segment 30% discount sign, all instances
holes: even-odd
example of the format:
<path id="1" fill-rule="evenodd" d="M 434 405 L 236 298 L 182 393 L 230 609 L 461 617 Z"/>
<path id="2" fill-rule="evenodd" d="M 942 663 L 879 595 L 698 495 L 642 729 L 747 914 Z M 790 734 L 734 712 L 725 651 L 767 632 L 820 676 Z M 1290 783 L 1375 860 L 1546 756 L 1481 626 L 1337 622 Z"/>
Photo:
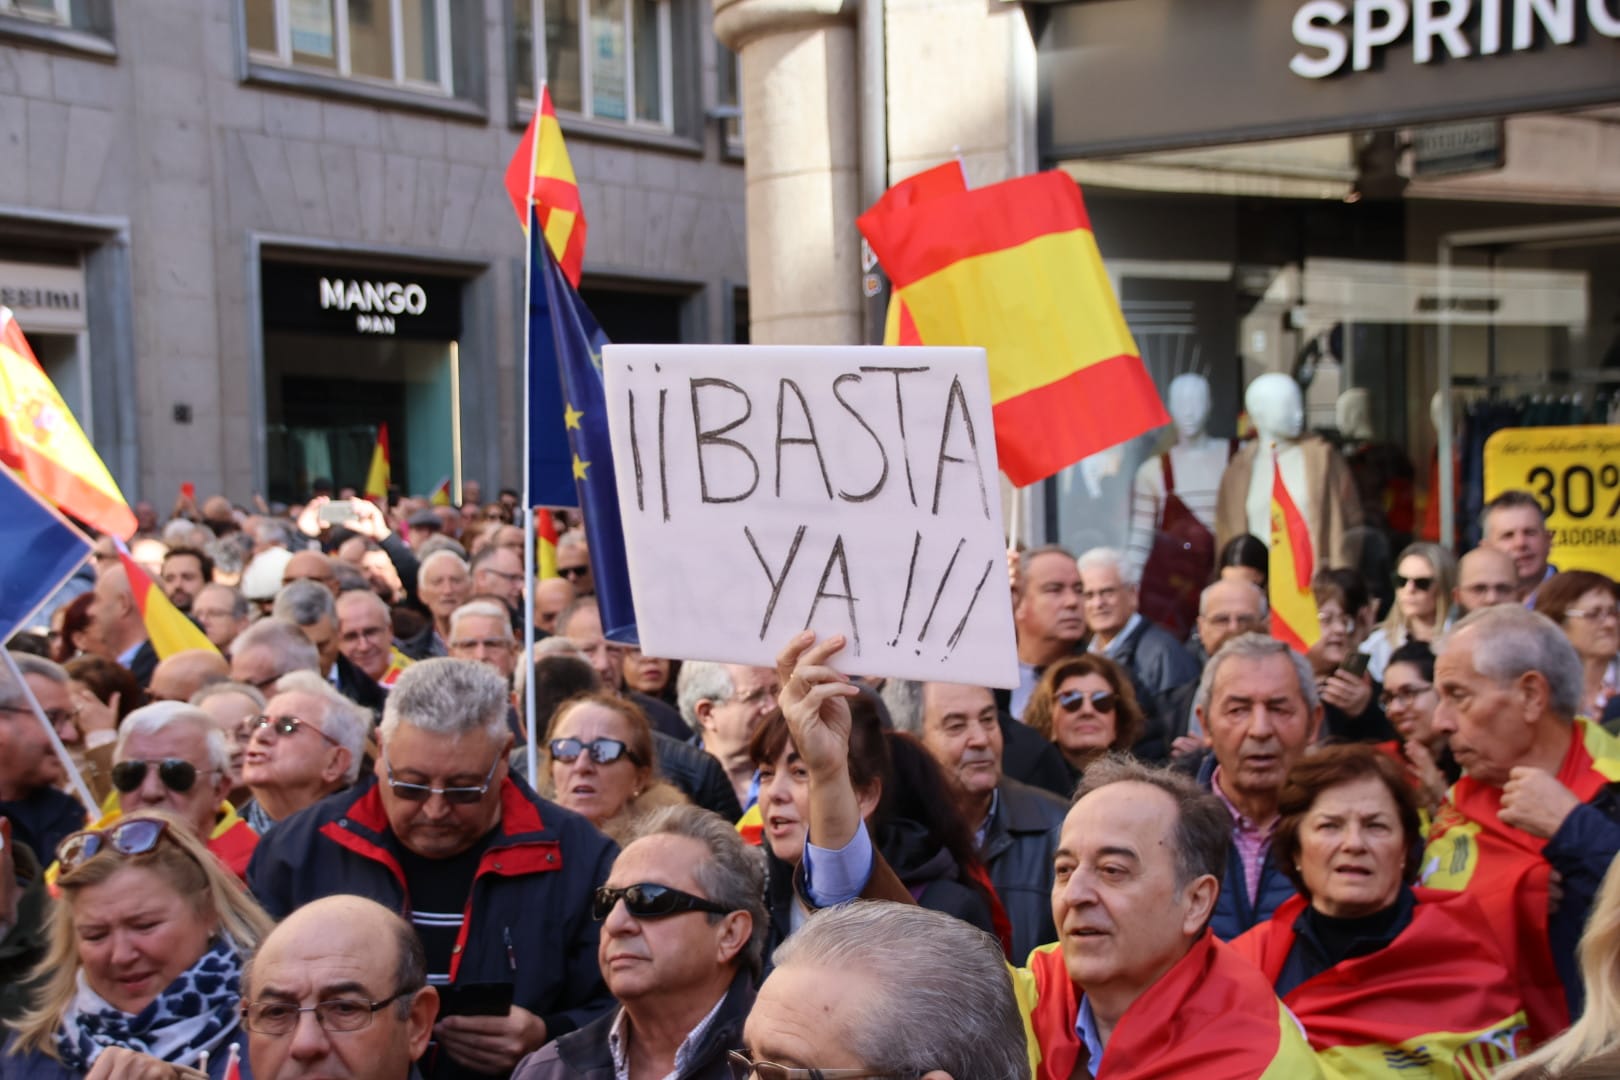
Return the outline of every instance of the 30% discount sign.
<path id="1" fill-rule="evenodd" d="M 1485 500 L 1489 500 L 1506 490 L 1518 489 L 1531 493 L 1540 505 L 1552 535 L 1551 561 L 1561 569 L 1587 569 L 1620 578 L 1620 426 L 1580 426 L 1502 430 L 1489 438 L 1484 449 Z"/>

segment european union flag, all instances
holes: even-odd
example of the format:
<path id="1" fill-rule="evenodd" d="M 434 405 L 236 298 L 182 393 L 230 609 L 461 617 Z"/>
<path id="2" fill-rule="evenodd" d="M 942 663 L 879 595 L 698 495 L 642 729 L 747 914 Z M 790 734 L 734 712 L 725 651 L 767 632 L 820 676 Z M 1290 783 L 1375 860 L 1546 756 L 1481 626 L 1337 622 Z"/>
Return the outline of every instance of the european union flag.
<path id="1" fill-rule="evenodd" d="M 572 471 L 572 451 L 564 420 L 565 409 L 556 340 L 553 329 L 555 308 L 542 279 L 548 248 L 543 231 L 533 219 L 534 211 L 531 206 L 530 239 L 528 374 L 528 425 L 526 450 L 529 466 L 527 499 L 530 506 L 549 507 L 576 507 L 580 505 Z"/>
<path id="2" fill-rule="evenodd" d="M 637 644 L 638 639 L 611 448 L 602 372 L 602 348 L 608 341 L 587 307 L 566 279 L 546 243 L 531 240 L 533 292 L 543 289 L 551 320 L 550 333 L 561 378 L 563 426 L 570 450 L 569 468 L 583 514 L 596 594 L 605 636 L 618 643 Z M 545 377 L 540 372 L 531 370 L 531 386 Z M 531 238 L 542 235 L 537 227 L 531 227 Z M 531 299 L 531 313 L 538 305 Z"/>
<path id="3" fill-rule="evenodd" d="M 0 468 L 0 551 L 6 554 L 0 561 L 0 641 L 10 638 L 88 557 L 91 547 L 89 541 L 28 489 L 8 469 Z"/>

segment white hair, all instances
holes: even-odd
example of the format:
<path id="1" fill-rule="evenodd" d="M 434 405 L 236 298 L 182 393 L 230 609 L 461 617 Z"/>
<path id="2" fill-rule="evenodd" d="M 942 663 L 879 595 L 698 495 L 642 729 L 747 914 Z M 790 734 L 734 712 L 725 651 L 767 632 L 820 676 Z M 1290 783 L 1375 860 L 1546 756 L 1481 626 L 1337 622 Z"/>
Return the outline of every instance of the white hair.
<path id="1" fill-rule="evenodd" d="M 336 620 L 334 599 L 330 590 L 318 582 L 306 579 L 286 583 L 279 591 L 274 601 L 271 613 L 273 617 L 285 619 L 301 627 L 313 626 L 323 618 L 331 618 L 335 626 Z"/>
<path id="2" fill-rule="evenodd" d="M 484 617 L 496 620 L 502 628 L 505 637 L 509 640 L 514 640 L 510 622 L 510 613 L 504 606 L 489 600 L 472 600 L 462 605 L 453 611 L 450 618 L 450 633 L 454 638 L 457 625 L 462 619 L 472 617 Z"/>
<path id="3" fill-rule="evenodd" d="M 1549 686 L 1551 711 L 1568 722 L 1580 712 L 1584 680 L 1582 662 L 1562 629 L 1546 616 L 1512 603 L 1478 610 L 1465 617 L 1434 643 L 1433 652 L 1438 658 L 1466 632 L 1474 639 L 1473 667 L 1480 674 L 1504 686 L 1533 671 L 1543 675 Z"/>
<path id="4" fill-rule="evenodd" d="M 488 737 L 498 741 L 508 733 L 507 712 L 510 707 L 506 679 L 492 667 L 474 661 L 444 657 L 417 661 L 400 675 L 386 701 L 380 731 L 386 741 L 403 724 L 435 735 L 464 736 L 480 730 Z"/>
<path id="5" fill-rule="evenodd" d="M 1233 658 L 1258 659 L 1281 655 L 1287 657 L 1293 667 L 1301 696 L 1310 710 L 1315 710 L 1320 703 L 1320 698 L 1310 666 L 1305 657 L 1293 650 L 1284 641 L 1256 632 L 1248 632 L 1229 639 L 1205 665 L 1196 693 L 1195 704 L 1207 717 L 1212 701 L 1213 689 L 1221 666 Z"/>
<path id="6" fill-rule="evenodd" d="M 320 719 L 320 729 L 350 752 L 350 761 L 343 779 L 350 785 L 358 778 L 366 741 L 373 727 L 373 716 L 370 710 L 355 703 L 337 691 L 326 679 L 311 671 L 296 671 L 282 677 L 276 684 L 275 694 L 298 693 L 314 697 L 321 702 L 323 714 Z"/>
<path id="7" fill-rule="evenodd" d="M 1207 608 L 1210 596 L 1217 588 L 1225 586 L 1245 586 L 1253 590 L 1258 600 L 1260 618 L 1264 619 L 1269 611 L 1269 605 L 1265 591 L 1252 581 L 1240 580 L 1218 580 L 1205 587 L 1200 594 L 1198 612 L 1200 616 L 1207 614 Z"/>
<path id="8" fill-rule="evenodd" d="M 677 705 L 682 718 L 695 733 L 700 729 L 696 709 L 699 701 L 708 700 L 718 704 L 729 700 L 735 692 L 735 684 L 728 666 L 722 663 L 706 661 L 685 661 L 678 674 L 676 689 Z"/>
<path id="9" fill-rule="evenodd" d="M 452 559 L 463 573 L 471 574 L 468 564 L 456 551 L 446 547 L 439 547 L 423 556 L 418 565 L 418 578 L 425 576 L 428 571 L 429 566 L 436 562 L 446 559 Z"/>
<path id="10" fill-rule="evenodd" d="M 130 712 L 120 724 L 114 754 L 114 761 L 123 761 L 126 742 L 130 736 L 138 734 L 151 735 L 156 734 L 177 723 L 191 723 L 205 734 L 210 768 L 223 775 L 229 775 L 231 760 L 231 745 L 225 733 L 206 712 L 185 702 L 171 701 L 159 701 L 138 708 Z"/>
<path id="11" fill-rule="evenodd" d="M 1089 570 L 1113 569 L 1122 583 L 1134 587 L 1139 583 L 1139 574 L 1119 550 L 1107 547 L 1098 547 L 1087 550 L 1077 558 L 1077 568 L 1082 574 Z"/>
<path id="12" fill-rule="evenodd" d="M 251 649 L 262 647 L 269 649 L 274 659 L 274 666 L 279 676 L 297 670 L 320 671 L 319 652 L 294 621 L 273 616 L 258 621 L 248 627 L 232 642 L 231 649 L 234 656 L 239 656 Z"/>

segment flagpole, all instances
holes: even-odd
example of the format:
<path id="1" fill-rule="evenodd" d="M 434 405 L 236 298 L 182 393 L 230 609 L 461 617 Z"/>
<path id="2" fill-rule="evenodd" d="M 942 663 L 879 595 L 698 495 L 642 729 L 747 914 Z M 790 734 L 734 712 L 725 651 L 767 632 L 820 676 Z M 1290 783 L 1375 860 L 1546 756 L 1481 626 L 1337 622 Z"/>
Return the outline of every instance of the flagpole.
<path id="1" fill-rule="evenodd" d="M 541 134 L 538 118 L 542 106 L 543 84 L 540 74 L 544 43 L 539 32 L 541 9 L 536 4 L 531 19 L 531 51 L 534 118 L 530 119 L 534 137 L 527 180 L 525 274 L 523 334 L 523 436 L 524 594 L 523 662 L 525 666 L 524 701 L 527 770 L 530 785 L 538 785 L 538 741 L 534 668 L 535 627 L 534 623 L 535 561 L 535 520 L 531 484 L 531 348 L 533 249 L 536 238 L 531 234 L 540 227 L 534 211 L 535 163 L 539 153 Z"/>
<path id="2" fill-rule="evenodd" d="M 53 749 L 63 764 L 77 796 L 87 809 L 91 820 L 100 816 L 99 807 L 62 741 L 19 669 L 9 649 L 0 649 L 12 677 L 21 688 L 33 714 L 44 729 Z"/>

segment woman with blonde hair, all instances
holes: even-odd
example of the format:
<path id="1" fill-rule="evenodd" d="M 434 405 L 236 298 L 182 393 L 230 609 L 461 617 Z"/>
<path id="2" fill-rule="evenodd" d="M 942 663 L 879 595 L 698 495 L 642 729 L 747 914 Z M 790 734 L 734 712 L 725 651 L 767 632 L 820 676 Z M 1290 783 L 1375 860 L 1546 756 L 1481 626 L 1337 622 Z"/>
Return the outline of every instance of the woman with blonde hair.
<path id="1" fill-rule="evenodd" d="M 1600 1058 L 1612 1066 L 1620 1066 L 1620 859 L 1610 865 L 1580 941 L 1578 952 L 1585 996 L 1585 1009 L 1575 1024 L 1530 1055 L 1493 1073 L 1494 1080 L 1572 1080 L 1576 1075 L 1615 1076 L 1617 1072 L 1577 1072 L 1581 1066 L 1591 1064 Z"/>
<path id="2" fill-rule="evenodd" d="M 101 1063 L 98 1074 L 223 1078 L 233 1046 L 245 1050 L 245 1035 L 238 1021 L 242 962 L 270 929 L 271 921 L 237 881 L 178 817 L 148 810 L 125 817 L 106 829 L 81 831 L 68 836 L 57 848 L 59 899 L 52 915 L 49 950 L 36 971 L 39 982 L 32 1008 L 17 1021 L 0 1057 L 0 1078 L 7 1080 L 77 1080 Z"/>
<path id="3" fill-rule="evenodd" d="M 1419 542 L 1409 545 L 1401 552 L 1396 564 L 1394 601 L 1383 623 L 1368 636 L 1358 650 L 1370 657 L 1367 672 L 1374 682 L 1382 684 L 1386 667 L 1393 652 L 1408 641 L 1434 642 L 1448 624 L 1451 598 L 1458 576 L 1456 560 L 1449 550 L 1437 544 Z"/>

